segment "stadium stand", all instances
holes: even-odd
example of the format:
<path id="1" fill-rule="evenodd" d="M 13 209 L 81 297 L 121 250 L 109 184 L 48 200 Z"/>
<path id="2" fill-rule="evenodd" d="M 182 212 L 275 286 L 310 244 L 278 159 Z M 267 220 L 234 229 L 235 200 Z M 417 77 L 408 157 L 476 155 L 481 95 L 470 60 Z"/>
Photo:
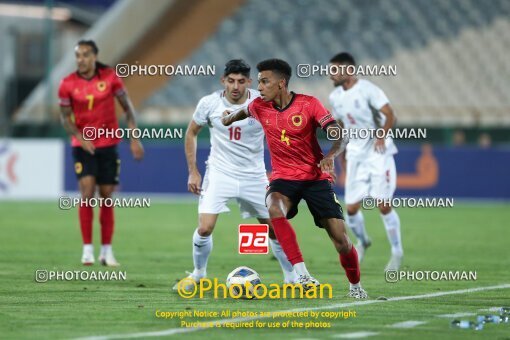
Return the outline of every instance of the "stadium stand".
<path id="1" fill-rule="evenodd" d="M 332 55 L 343 50 L 352 52 L 361 64 L 397 65 L 397 77 L 371 77 L 373 81 L 384 88 L 398 110 L 400 122 L 405 124 L 446 125 L 453 123 L 466 126 L 479 125 L 510 125 L 510 99 L 504 90 L 510 88 L 510 67 L 506 60 L 510 50 L 510 37 L 503 33 L 510 31 L 510 2 L 499 0 L 482 3 L 474 0 L 419 0 L 415 1 L 389 0 L 375 2 L 366 0 L 324 1 L 321 7 L 310 1 L 291 1 L 249 0 L 233 15 L 222 23 L 214 35 L 181 64 L 216 64 L 218 74 L 227 58 L 244 58 L 253 65 L 260 60 L 269 57 L 280 57 L 294 64 L 326 64 Z M 161 121 L 181 122 L 189 119 L 189 115 L 199 98 L 217 88 L 218 77 L 186 77 L 167 84 L 144 102 L 145 118 L 154 122 Z M 292 87 L 297 90 L 312 93 L 325 101 L 331 88 L 330 82 L 324 76 L 305 79 L 294 77 Z"/>

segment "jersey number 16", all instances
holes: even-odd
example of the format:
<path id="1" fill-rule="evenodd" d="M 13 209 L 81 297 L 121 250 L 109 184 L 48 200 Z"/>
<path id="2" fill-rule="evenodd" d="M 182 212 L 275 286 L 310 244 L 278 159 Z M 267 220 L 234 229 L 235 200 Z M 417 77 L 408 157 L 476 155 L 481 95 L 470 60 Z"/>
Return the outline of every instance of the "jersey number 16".
<path id="1" fill-rule="evenodd" d="M 229 130 L 229 139 L 232 140 L 240 140 L 241 138 L 241 127 L 231 127 L 227 130 Z"/>

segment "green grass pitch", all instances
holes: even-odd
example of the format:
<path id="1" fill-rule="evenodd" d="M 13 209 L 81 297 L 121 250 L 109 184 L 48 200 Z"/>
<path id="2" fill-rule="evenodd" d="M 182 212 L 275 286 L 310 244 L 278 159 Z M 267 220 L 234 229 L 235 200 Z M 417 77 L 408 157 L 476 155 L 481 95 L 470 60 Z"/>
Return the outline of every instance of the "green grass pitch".
<path id="1" fill-rule="evenodd" d="M 162 319 L 155 316 L 155 311 L 222 310 L 260 312 L 319 307 L 325 308 L 329 305 L 356 302 L 346 297 L 348 283 L 339 264 L 338 257 L 325 232 L 315 227 L 306 206 L 301 206 L 299 215 L 293 221 L 309 271 L 321 282 L 334 286 L 333 299 L 242 300 L 205 298 L 183 299 L 170 290 L 176 279 L 185 276 L 184 271 L 192 269 L 191 236 L 197 222 L 196 203 L 166 203 L 152 202 L 151 208 L 117 209 L 114 249 L 122 270 L 127 272 L 127 281 L 58 281 L 35 283 L 35 270 L 106 270 L 98 265 L 85 268 L 80 265 L 81 243 L 76 210 L 60 211 L 56 202 L 1 202 L 0 207 L 0 337 L 49 339 L 112 335 L 128 336 L 133 333 L 181 329 L 179 319 Z M 477 272 L 477 281 L 407 281 L 386 284 L 383 270 L 390 252 L 382 222 L 377 211 L 364 211 L 367 228 L 373 242 L 362 265 L 362 283 L 371 298 L 409 296 L 491 286 L 510 283 L 510 252 L 509 205 L 461 203 L 450 209 L 398 209 L 401 218 L 405 253 L 402 270 L 464 270 Z M 267 328 L 245 329 L 216 328 L 175 334 L 179 339 L 197 338 L 226 339 L 235 337 L 246 339 L 268 336 L 290 339 L 307 338 L 313 339 L 334 338 L 344 333 L 374 332 L 373 338 L 509 338 L 510 324 L 488 325 L 480 332 L 449 328 L 450 320 L 436 315 L 468 312 L 480 314 L 479 309 L 510 305 L 510 288 L 451 295 L 356 305 L 331 309 L 357 312 L 355 318 L 329 320 L 331 327 L 310 329 L 296 328 Z M 214 248 L 209 262 L 208 275 L 223 280 L 232 269 L 243 264 L 259 271 L 264 283 L 281 283 L 282 277 L 278 264 L 270 255 L 237 255 L 237 225 L 242 221 L 235 205 L 231 213 L 221 215 L 214 234 Z M 426 322 L 411 329 L 394 328 L 389 325 L 410 320 Z M 98 210 L 95 214 L 94 239 L 97 253 L 99 246 Z M 261 322 L 290 320 L 285 318 L 276 320 L 266 319 Z"/>

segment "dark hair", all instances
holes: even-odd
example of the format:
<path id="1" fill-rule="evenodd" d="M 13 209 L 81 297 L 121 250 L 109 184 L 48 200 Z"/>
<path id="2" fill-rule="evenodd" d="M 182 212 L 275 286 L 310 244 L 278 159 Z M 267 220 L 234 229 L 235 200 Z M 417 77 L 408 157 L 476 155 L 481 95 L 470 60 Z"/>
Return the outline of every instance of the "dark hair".
<path id="1" fill-rule="evenodd" d="M 250 65 L 247 63 L 242 59 L 235 59 L 228 61 L 225 65 L 224 73 L 224 77 L 228 76 L 228 75 L 233 73 L 236 74 L 241 74 L 246 77 L 249 78 L 251 69 Z"/>
<path id="2" fill-rule="evenodd" d="M 341 64 L 354 65 L 355 67 L 356 63 L 354 57 L 349 53 L 347 52 L 342 52 L 337 54 L 333 57 L 330 60 L 331 63 L 337 63 Z"/>
<path id="3" fill-rule="evenodd" d="M 279 59 L 268 59 L 263 61 L 262 61 L 257 64 L 257 68 L 259 72 L 266 71 L 272 71 L 278 74 L 285 79 L 287 88 L 292 74 L 292 70 L 290 66 L 286 61 Z"/>
<path id="4" fill-rule="evenodd" d="M 85 45 L 91 47 L 93 53 L 96 55 L 99 53 L 99 50 L 95 41 L 91 40 L 82 40 L 84 39 L 77 41 L 77 46 L 81 45 Z M 96 68 L 105 68 L 109 67 L 109 66 L 105 64 L 98 61 L 96 61 Z"/>

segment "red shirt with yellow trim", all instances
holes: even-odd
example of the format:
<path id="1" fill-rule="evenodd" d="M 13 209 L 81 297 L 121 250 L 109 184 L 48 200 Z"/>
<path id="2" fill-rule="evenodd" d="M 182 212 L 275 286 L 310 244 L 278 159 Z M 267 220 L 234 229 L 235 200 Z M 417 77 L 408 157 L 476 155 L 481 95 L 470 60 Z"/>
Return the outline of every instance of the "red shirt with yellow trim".
<path id="1" fill-rule="evenodd" d="M 74 114 L 75 123 L 78 130 L 82 133 L 85 127 L 98 129 L 101 128 L 112 131 L 118 128 L 118 122 L 115 111 L 115 97 L 124 94 L 126 90 L 120 78 L 117 77 L 114 69 L 108 67 L 106 68 L 97 68 L 96 74 L 90 79 L 86 79 L 82 77 L 76 72 L 71 73 L 67 77 L 63 78 L 60 84 L 58 94 L 60 106 L 70 106 Z M 95 147 L 106 147 L 118 144 L 120 139 L 109 136 L 102 136 L 99 138 L 91 140 Z M 80 142 L 73 135 L 71 139 L 72 146 L 80 146 Z"/>
<path id="2" fill-rule="evenodd" d="M 248 107 L 249 114 L 260 122 L 265 132 L 271 158 L 272 170 L 271 180 L 279 179 L 294 180 L 321 180 L 326 179 L 331 180 L 331 176 L 327 173 L 322 172 L 318 165 L 323 158 L 323 154 L 317 140 L 316 131 L 318 127 L 324 128 L 335 120 L 316 97 L 294 93 L 290 102 L 284 109 L 279 109 L 274 106 L 274 102 L 266 102 L 260 98 L 256 98 Z"/>

